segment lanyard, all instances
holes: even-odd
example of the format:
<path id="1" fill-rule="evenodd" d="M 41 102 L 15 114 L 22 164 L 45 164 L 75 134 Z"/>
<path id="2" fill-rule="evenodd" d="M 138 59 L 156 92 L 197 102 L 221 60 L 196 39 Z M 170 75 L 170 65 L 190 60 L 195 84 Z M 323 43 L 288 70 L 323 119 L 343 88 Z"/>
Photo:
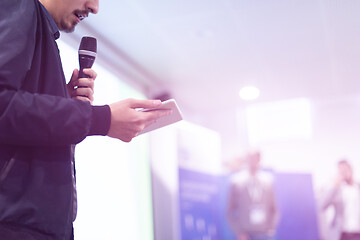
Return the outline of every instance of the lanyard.
<path id="1" fill-rule="evenodd" d="M 263 189 L 259 180 L 255 177 L 251 177 L 248 184 L 247 183 L 247 188 L 251 202 L 256 203 L 256 202 L 260 202 L 263 196 Z"/>

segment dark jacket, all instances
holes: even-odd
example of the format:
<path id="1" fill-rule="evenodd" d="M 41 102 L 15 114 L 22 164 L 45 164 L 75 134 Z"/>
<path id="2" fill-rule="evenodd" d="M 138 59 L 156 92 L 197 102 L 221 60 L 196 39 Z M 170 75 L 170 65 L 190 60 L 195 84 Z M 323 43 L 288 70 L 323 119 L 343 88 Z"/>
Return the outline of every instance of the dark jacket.
<path id="1" fill-rule="evenodd" d="M 2 228 L 12 229 L 22 234 L 29 234 L 34 236 L 38 239 L 70 239 L 73 214 L 73 197 L 72 164 L 73 156 L 72 145 L 82 141 L 87 135 L 107 135 L 110 123 L 110 111 L 108 106 L 92 106 L 88 103 L 69 98 L 56 42 L 54 36 L 49 27 L 49 22 L 38 0 L 0 0 L 0 7 L 0 236 Z"/>

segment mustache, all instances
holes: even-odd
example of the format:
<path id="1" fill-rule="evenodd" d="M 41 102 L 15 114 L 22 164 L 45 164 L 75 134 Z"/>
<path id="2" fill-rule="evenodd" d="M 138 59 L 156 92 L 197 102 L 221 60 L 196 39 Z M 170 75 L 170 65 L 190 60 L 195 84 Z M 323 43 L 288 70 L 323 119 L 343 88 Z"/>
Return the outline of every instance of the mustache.
<path id="1" fill-rule="evenodd" d="M 80 20 L 82 20 L 87 17 L 88 17 L 89 13 L 89 11 L 85 10 L 75 10 L 74 13 L 77 17 L 79 17 Z"/>

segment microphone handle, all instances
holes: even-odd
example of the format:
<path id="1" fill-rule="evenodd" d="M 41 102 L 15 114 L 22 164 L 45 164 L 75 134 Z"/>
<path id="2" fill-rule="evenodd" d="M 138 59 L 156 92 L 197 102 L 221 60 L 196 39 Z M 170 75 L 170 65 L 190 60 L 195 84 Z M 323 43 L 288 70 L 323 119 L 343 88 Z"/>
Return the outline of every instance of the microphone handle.
<path id="1" fill-rule="evenodd" d="M 89 78 L 90 76 L 84 73 L 83 70 L 84 69 L 89 67 L 83 67 L 85 68 L 81 67 L 80 68 L 79 73 L 79 77 L 77 78 Z"/>
<path id="2" fill-rule="evenodd" d="M 79 78 L 89 78 L 90 76 L 84 73 L 82 69 L 91 68 L 95 60 L 95 57 L 84 55 L 79 55 L 79 63 L 80 67 L 79 74 Z"/>

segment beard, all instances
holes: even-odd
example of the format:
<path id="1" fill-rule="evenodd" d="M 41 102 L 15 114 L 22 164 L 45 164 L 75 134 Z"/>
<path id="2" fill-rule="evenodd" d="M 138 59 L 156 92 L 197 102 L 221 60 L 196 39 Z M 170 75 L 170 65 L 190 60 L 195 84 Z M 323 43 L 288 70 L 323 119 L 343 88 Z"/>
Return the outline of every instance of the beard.
<path id="1" fill-rule="evenodd" d="M 72 14 L 60 19 L 59 24 L 57 24 L 59 28 L 59 30 L 69 33 L 74 32 L 75 28 L 79 22 L 75 19 L 73 14 Z"/>
<path id="2" fill-rule="evenodd" d="M 70 28 L 63 30 L 67 33 L 71 33 L 75 31 L 75 25 L 71 28 Z"/>
<path id="3" fill-rule="evenodd" d="M 62 24 L 62 28 L 61 30 L 67 33 L 71 33 L 74 32 L 75 28 L 77 25 L 77 23 L 75 22 L 73 22 L 69 24 Z"/>

